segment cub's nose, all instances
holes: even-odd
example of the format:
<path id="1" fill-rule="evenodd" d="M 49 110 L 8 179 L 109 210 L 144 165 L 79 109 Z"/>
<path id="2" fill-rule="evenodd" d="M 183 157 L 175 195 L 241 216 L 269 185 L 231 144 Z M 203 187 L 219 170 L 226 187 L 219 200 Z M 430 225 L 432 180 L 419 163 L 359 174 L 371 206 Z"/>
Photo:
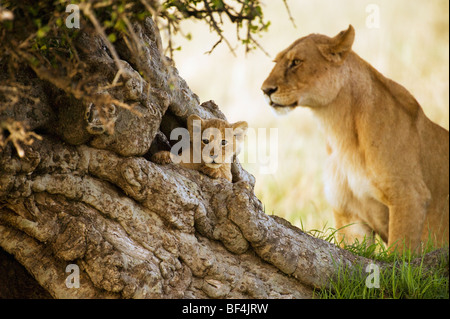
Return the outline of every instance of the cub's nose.
<path id="1" fill-rule="evenodd" d="M 265 92 L 263 93 L 270 97 L 273 93 L 274 93 L 279 89 L 276 87 L 262 87 L 262 91 Z"/>
<path id="2" fill-rule="evenodd" d="M 219 156 L 217 155 L 210 154 L 210 158 L 212 158 L 214 160 Z"/>

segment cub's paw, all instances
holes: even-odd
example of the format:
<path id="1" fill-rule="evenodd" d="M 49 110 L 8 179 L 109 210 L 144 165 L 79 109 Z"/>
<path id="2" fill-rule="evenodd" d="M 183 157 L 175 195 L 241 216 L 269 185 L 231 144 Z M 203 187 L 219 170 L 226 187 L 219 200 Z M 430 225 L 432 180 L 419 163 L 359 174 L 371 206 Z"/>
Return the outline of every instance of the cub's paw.
<path id="1" fill-rule="evenodd" d="M 158 164 L 168 164 L 172 163 L 171 157 L 169 151 L 160 151 L 156 153 L 151 157 L 151 161 Z"/>
<path id="2" fill-rule="evenodd" d="M 201 171 L 208 176 L 214 179 L 223 178 L 227 180 L 231 181 L 231 171 L 228 177 L 223 171 L 219 169 L 215 169 L 206 167 L 203 167 Z"/>

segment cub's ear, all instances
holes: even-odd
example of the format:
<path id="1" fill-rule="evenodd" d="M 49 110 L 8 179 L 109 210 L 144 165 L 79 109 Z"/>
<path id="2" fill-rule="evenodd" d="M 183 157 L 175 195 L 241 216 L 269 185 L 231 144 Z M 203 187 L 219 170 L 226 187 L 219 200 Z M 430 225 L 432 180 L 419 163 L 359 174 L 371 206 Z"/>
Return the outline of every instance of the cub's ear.
<path id="1" fill-rule="evenodd" d="M 352 25 L 349 25 L 348 29 L 344 31 L 341 31 L 338 35 L 331 39 L 330 39 L 329 43 L 323 44 L 319 44 L 318 48 L 322 55 L 328 60 L 339 64 L 343 62 L 348 54 L 351 50 L 355 37 L 355 31 Z"/>
<path id="2" fill-rule="evenodd" d="M 233 124 L 232 123 L 233 132 L 234 136 L 238 139 L 237 140 L 241 142 L 244 138 L 248 129 L 248 123 L 245 121 L 240 121 Z"/>
<path id="3" fill-rule="evenodd" d="M 193 130 L 194 126 L 199 125 L 203 125 L 203 121 L 198 115 L 192 114 L 194 115 L 190 115 L 187 119 L 187 128 L 190 135 L 191 139 L 193 138 Z"/>

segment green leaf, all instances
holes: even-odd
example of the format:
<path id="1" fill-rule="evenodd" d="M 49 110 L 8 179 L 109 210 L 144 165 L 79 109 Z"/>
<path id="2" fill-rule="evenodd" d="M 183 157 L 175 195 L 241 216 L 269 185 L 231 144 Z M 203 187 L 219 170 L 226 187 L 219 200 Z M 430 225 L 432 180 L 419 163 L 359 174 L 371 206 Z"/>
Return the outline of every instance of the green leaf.
<path id="1" fill-rule="evenodd" d="M 215 9 L 222 9 L 224 8 L 224 4 L 222 0 L 213 0 L 212 3 L 212 8 Z"/>
<path id="2" fill-rule="evenodd" d="M 41 38 L 45 37 L 48 32 L 50 31 L 50 27 L 47 25 L 43 27 L 38 30 L 36 36 L 37 34 L 37 38 Z"/>
<path id="3" fill-rule="evenodd" d="M 112 43 L 114 43 L 117 39 L 117 37 L 115 33 L 112 33 L 108 35 L 108 40 Z"/>
<path id="4" fill-rule="evenodd" d="M 121 20 L 118 20 L 114 26 L 114 30 L 115 29 L 122 32 L 126 32 L 127 30 L 127 29 L 126 25 L 124 21 L 120 19 Z"/>

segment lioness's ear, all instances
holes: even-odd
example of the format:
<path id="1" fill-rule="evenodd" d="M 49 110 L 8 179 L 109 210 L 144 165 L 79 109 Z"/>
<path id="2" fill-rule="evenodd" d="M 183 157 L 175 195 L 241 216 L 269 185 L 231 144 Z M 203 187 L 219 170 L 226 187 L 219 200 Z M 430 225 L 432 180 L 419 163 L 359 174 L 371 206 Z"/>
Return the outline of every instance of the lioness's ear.
<path id="1" fill-rule="evenodd" d="M 190 135 L 191 139 L 193 138 L 193 133 L 194 121 L 199 121 L 196 125 L 200 124 L 201 125 L 203 124 L 203 120 L 198 116 L 194 114 L 192 115 L 190 115 L 187 120 L 187 128 Z"/>
<path id="2" fill-rule="evenodd" d="M 338 63 L 342 63 L 345 59 L 348 54 L 351 50 L 354 41 L 355 35 L 355 30 L 351 24 L 348 29 L 344 31 L 341 31 L 338 35 L 331 39 L 329 43 L 325 44 L 319 44 L 318 46 L 319 50 L 326 59 L 332 62 Z"/>
<path id="3" fill-rule="evenodd" d="M 232 123 L 233 132 L 234 136 L 238 139 L 237 140 L 241 142 L 244 138 L 248 129 L 248 123 L 245 121 L 240 121 L 233 124 Z"/>

